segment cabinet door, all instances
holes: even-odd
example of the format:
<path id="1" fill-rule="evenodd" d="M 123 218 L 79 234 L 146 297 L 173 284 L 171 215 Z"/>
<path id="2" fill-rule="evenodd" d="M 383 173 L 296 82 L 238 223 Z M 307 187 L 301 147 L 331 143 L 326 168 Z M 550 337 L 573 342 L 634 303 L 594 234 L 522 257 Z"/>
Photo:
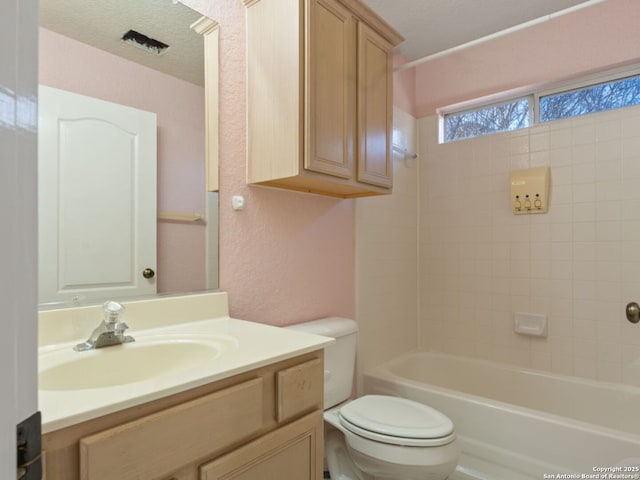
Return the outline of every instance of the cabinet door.
<path id="1" fill-rule="evenodd" d="M 202 466 L 200 470 L 200 480 L 319 480 L 322 476 L 323 448 L 323 419 L 321 411 L 317 411 L 299 420 L 272 432 L 208 464 Z"/>
<path id="2" fill-rule="evenodd" d="M 306 41 L 308 64 L 306 87 L 307 97 L 305 117 L 306 133 L 305 137 L 307 141 L 304 167 L 309 170 L 344 178 L 352 178 L 353 174 L 356 103 L 355 93 L 356 29 L 356 22 L 351 13 L 335 0 L 310 0 L 310 6 Z"/>
<path id="3" fill-rule="evenodd" d="M 393 70 L 392 59 L 392 45 L 384 39 L 364 23 L 358 23 L 358 127 L 359 143 L 357 169 L 357 180 L 364 183 L 390 188 L 392 183 L 391 144 L 392 118 L 392 74 Z"/>
<path id="4" fill-rule="evenodd" d="M 234 445 L 255 437 L 265 424 L 264 407 L 264 382 L 261 377 L 244 382 L 88 436 L 80 439 L 80 480 L 130 480 L 175 478 L 177 469 L 214 455 Z M 183 480 L 182 472 L 175 480 Z"/>

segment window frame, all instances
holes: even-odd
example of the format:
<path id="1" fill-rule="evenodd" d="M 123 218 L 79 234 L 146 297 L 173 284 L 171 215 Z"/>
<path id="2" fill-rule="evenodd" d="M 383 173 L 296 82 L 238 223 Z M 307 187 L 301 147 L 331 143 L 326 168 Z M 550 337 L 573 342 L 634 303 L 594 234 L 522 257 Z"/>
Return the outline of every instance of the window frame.
<path id="1" fill-rule="evenodd" d="M 541 98 L 570 92 L 590 87 L 594 87 L 603 84 L 640 76 L 640 65 L 635 65 L 629 68 L 629 66 L 583 76 L 576 80 L 565 82 L 561 82 L 547 89 L 533 92 L 535 109 L 534 110 L 534 124 L 539 125 L 546 124 L 553 121 L 567 120 L 571 118 L 614 110 L 610 109 L 559 119 L 551 120 L 540 122 L 540 100 Z"/>
<path id="2" fill-rule="evenodd" d="M 440 144 L 449 143 L 481 137 L 498 133 L 512 132 L 523 129 L 507 130 L 499 132 L 492 132 L 481 135 L 446 141 L 445 128 L 445 116 L 469 113 L 502 105 L 525 99 L 529 101 L 530 119 L 529 128 L 550 123 L 593 114 L 606 112 L 614 109 L 603 110 L 586 114 L 540 122 L 540 98 L 565 93 L 576 90 L 633 77 L 640 76 L 640 64 L 634 64 L 583 75 L 551 84 L 547 84 L 543 87 L 535 87 L 528 89 L 520 89 L 476 99 L 437 109 L 439 124 L 438 140 Z"/>
<path id="3" fill-rule="evenodd" d="M 508 104 L 515 103 L 525 100 L 528 102 L 528 109 L 529 127 L 533 124 L 535 110 L 534 105 L 535 97 L 531 94 L 512 96 L 507 98 L 488 103 L 478 104 L 464 109 L 447 111 L 443 109 L 439 114 L 440 128 L 439 136 L 440 143 L 449 143 L 481 137 L 488 135 L 521 130 L 528 127 L 522 127 L 517 129 L 496 131 L 474 136 L 446 141 L 446 117 L 452 115 L 462 115 L 498 107 Z"/>

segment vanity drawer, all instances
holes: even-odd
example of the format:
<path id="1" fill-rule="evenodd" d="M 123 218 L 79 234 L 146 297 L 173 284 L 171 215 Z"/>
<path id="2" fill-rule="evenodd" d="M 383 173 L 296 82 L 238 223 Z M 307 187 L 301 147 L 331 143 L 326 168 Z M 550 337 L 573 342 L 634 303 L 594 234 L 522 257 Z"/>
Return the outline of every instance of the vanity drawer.
<path id="1" fill-rule="evenodd" d="M 233 386 L 81 439 L 80 444 L 80 480 L 131 480 L 143 478 L 158 478 L 175 471 L 177 466 L 184 465 L 215 453 L 254 435 L 262 429 L 265 422 L 263 413 L 264 379 L 256 378 Z"/>
<path id="2" fill-rule="evenodd" d="M 276 379 L 276 415 L 278 423 L 290 420 L 316 409 L 322 409 L 323 392 L 324 388 L 323 365 L 322 359 L 317 358 L 277 372 Z"/>

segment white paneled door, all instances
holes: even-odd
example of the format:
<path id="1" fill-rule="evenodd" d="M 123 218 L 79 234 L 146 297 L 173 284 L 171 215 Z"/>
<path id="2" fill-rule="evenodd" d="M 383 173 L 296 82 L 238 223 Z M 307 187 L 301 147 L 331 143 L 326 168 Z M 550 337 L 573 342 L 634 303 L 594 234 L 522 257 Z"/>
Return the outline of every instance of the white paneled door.
<path id="1" fill-rule="evenodd" d="M 39 297 L 41 303 L 78 303 L 109 297 L 138 296 L 156 293 L 156 277 L 151 275 L 156 269 L 156 114 L 49 87 L 39 86 Z"/>
<path id="2" fill-rule="evenodd" d="M 0 479 L 16 479 L 17 461 L 17 425 L 37 411 L 37 299 L 36 230 L 37 224 L 36 179 L 37 155 L 36 150 L 37 118 L 37 35 L 38 4 L 36 0 L 0 0 L 0 323 L 1 327 L 0 342 Z M 39 478 L 38 462 L 39 446 L 31 444 L 28 471 L 30 478 Z"/>

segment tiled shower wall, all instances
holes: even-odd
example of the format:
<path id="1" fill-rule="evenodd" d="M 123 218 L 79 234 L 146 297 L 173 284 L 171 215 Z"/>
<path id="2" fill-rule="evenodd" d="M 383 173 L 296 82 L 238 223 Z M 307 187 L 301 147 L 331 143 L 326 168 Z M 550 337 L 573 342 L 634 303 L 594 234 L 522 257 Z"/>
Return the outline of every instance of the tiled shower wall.
<path id="1" fill-rule="evenodd" d="M 419 185 L 420 343 L 421 348 L 498 361 L 576 376 L 640 385 L 640 324 L 634 325 L 625 320 L 625 304 L 640 300 L 640 106 L 566 120 L 557 121 L 517 131 L 439 145 L 437 116 L 425 117 L 418 121 L 420 153 Z M 545 165 L 551 166 L 551 197 L 549 214 L 512 216 L 509 201 L 509 171 Z M 513 312 L 547 313 L 550 327 L 547 338 L 532 338 L 513 333 Z"/>
<path id="2" fill-rule="evenodd" d="M 418 187 L 418 161 L 407 159 L 396 153 L 393 160 L 394 174 L 393 195 L 362 198 L 357 199 L 355 206 L 356 270 L 356 319 L 359 325 L 358 358 L 358 369 L 359 373 L 418 347 L 417 329 L 418 267 L 418 229 L 417 225 Z M 409 114 L 395 107 L 394 112 L 394 142 L 402 147 L 414 152 L 416 147 L 416 119 Z"/>

